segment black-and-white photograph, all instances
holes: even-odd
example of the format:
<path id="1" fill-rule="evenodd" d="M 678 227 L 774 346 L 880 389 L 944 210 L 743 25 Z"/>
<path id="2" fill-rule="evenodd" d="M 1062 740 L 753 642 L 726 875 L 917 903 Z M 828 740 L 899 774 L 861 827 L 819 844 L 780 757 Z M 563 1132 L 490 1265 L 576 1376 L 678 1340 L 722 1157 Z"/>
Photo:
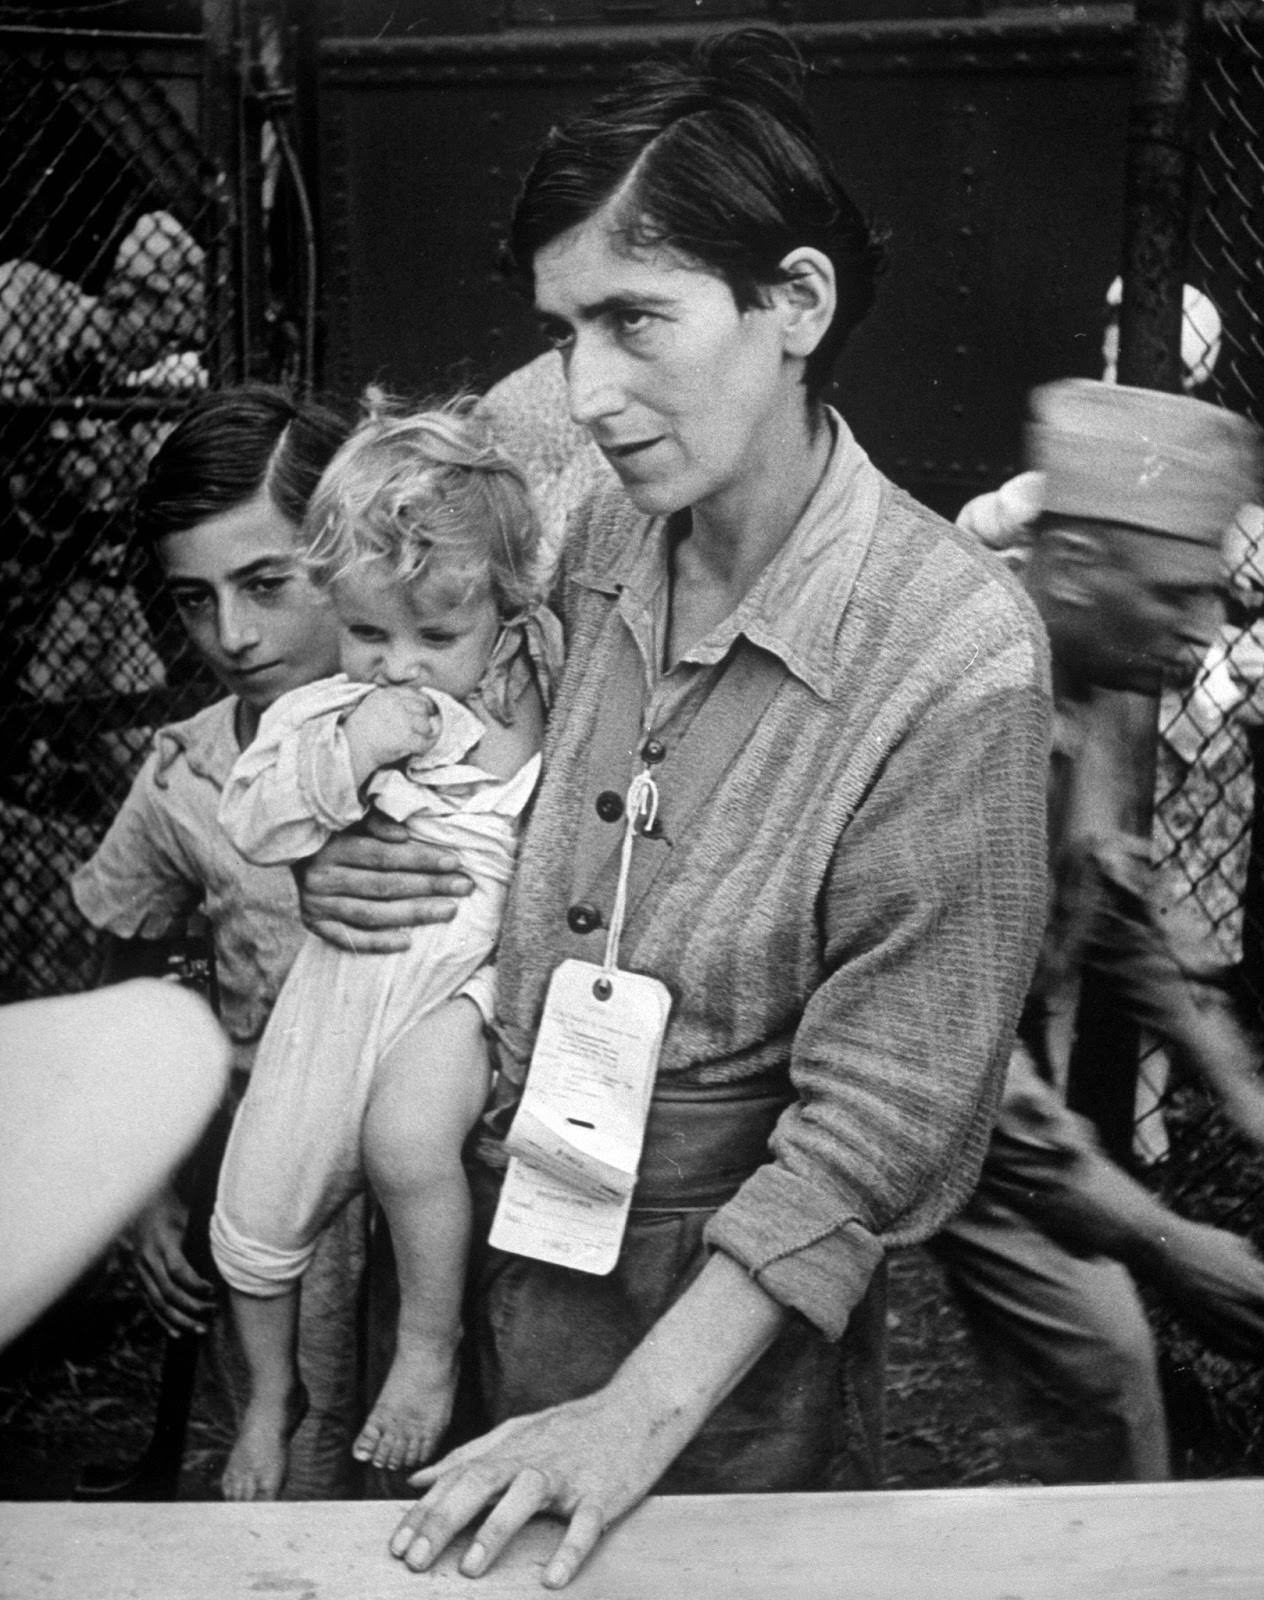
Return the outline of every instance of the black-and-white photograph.
<path id="1" fill-rule="evenodd" d="M 1257 1600 L 1264 1591 L 1264 339 L 1264 0 L 0 0 L 0 1600 L 219 1600 L 271 1591 L 322 1600 L 569 1593 L 583 1600 Z"/>

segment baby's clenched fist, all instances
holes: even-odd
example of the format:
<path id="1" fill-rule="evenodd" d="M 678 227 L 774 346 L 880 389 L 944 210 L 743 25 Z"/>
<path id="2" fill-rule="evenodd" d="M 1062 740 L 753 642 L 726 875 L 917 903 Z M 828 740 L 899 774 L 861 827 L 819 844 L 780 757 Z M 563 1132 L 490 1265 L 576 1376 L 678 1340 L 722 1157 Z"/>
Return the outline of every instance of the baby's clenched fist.
<path id="1" fill-rule="evenodd" d="M 434 700 L 422 689 L 412 686 L 386 686 L 374 688 L 343 720 L 343 730 L 347 740 L 357 787 L 378 769 L 406 757 L 423 754 L 433 745 L 440 729 L 440 714 Z"/>

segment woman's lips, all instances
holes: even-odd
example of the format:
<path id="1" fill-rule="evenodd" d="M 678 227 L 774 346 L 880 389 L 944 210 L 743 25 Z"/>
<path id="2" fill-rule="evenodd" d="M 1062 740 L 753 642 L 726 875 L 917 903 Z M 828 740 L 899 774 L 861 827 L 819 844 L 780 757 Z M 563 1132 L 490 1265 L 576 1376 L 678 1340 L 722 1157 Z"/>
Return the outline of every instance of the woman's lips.
<path id="1" fill-rule="evenodd" d="M 600 448 L 616 469 L 623 463 L 635 463 L 662 441 L 660 435 L 649 439 L 620 444 L 602 444 Z"/>

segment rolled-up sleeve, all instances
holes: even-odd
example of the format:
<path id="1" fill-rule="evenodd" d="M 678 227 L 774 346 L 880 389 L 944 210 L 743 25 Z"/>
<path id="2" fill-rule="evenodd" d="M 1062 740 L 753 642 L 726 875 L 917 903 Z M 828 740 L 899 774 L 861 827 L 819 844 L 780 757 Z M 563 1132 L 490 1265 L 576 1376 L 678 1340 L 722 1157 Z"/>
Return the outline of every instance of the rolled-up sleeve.
<path id="1" fill-rule="evenodd" d="M 1043 659 L 1029 637 L 1011 637 L 979 652 L 969 671 L 934 695 L 898 739 L 837 840 L 832 869 L 818 905 L 828 975 L 810 998 L 793 1040 L 790 1069 L 798 1099 L 783 1114 L 770 1141 L 771 1161 L 757 1170 L 709 1223 L 708 1242 L 740 1262 L 772 1296 L 837 1339 L 885 1249 L 926 1238 L 960 1207 L 977 1180 L 1022 1002 L 1033 972 L 1046 912 L 1045 828 L 1049 717 Z"/>

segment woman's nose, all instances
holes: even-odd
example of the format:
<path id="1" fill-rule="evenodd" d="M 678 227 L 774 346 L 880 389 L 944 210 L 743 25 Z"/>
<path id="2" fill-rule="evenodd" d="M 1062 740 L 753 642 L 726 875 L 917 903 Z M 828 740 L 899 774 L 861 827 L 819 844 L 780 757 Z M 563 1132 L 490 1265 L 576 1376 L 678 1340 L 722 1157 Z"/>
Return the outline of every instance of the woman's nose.
<path id="1" fill-rule="evenodd" d="M 588 341 L 577 335 L 568 356 L 566 370 L 570 416 L 579 425 L 590 426 L 622 409 L 623 400 L 611 353 L 594 340 Z"/>

